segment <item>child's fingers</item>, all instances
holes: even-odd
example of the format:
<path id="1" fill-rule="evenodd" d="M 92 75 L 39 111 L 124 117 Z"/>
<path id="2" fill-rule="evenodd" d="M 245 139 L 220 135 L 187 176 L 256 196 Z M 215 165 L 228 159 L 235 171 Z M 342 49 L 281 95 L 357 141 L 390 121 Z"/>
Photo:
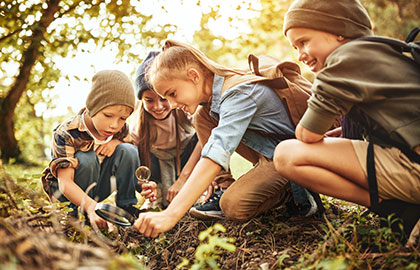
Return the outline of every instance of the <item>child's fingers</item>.
<path id="1" fill-rule="evenodd" d="M 154 192 L 151 191 L 153 190 L 148 189 L 147 190 L 143 190 L 141 193 L 142 196 L 146 196 Z"/>
<path id="2" fill-rule="evenodd" d="M 156 183 L 151 181 L 150 182 L 146 182 L 142 183 L 142 189 L 143 187 L 148 188 L 154 188 L 156 187 Z"/>
<path id="3" fill-rule="evenodd" d="M 109 232 L 113 232 L 114 231 L 114 227 L 112 223 L 108 222 L 107 221 L 108 230 Z"/>

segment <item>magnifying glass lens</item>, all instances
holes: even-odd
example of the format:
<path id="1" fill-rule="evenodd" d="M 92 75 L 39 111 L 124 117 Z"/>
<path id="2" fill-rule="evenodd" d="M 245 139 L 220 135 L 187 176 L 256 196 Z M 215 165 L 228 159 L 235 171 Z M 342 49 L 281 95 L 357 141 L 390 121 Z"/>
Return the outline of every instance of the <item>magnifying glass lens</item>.
<path id="1" fill-rule="evenodd" d="M 150 177 L 151 173 L 149 168 L 145 166 L 141 166 L 139 167 L 138 167 L 135 173 L 136 176 L 138 180 L 143 181 L 148 181 Z"/>
<path id="2" fill-rule="evenodd" d="M 123 209 L 115 206 L 113 205 L 102 203 L 98 203 L 95 209 L 96 214 L 107 221 L 122 227 L 129 227 L 133 225 L 135 220 L 133 216 Z"/>

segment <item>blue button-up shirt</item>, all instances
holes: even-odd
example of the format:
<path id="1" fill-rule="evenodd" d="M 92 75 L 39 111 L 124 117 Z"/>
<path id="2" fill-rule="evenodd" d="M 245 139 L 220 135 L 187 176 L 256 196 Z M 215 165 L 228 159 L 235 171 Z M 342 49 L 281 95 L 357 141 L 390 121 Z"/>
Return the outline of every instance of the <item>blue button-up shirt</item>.
<path id="1" fill-rule="evenodd" d="M 210 113 L 212 117 L 219 121 L 218 126 L 212 130 L 211 134 L 208 141 L 203 148 L 202 153 L 202 157 L 207 157 L 220 165 L 226 170 L 228 169 L 231 156 L 241 142 L 257 152 L 272 160 L 276 145 L 280 142 L 281 138 L 294 136 L 294 127 L 291 122 L 284 106 L 277 94 L 271 88 L 259 83 L 251 83 L 241 84 L 227 90 L 221 96 L 221 91 L 225 77 L 214 75 L 213 89 Z M 264 134 L 270 134 L 275 136 L 269 136 Z M 279 138 L 275 138 L 277 134 Z"/>

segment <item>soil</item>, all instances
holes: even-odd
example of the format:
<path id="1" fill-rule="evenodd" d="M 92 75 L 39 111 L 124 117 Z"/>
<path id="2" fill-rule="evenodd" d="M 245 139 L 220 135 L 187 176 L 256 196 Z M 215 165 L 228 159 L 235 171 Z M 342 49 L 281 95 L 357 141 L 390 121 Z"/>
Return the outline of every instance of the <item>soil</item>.
<path id="1" fill-rule="evenodd" d="M 185 258 L 194 264 L 194 254 L 200 243 L 198 234 L 218 222 L 226 228 L 226 232 L 216 234 L 220 238 L 233 238 L 236 251 L 231 253 L 220 248 L 217 260 L 217 264 L 220 269 L 278 269 L 279 258 L 282 258 L 281 264 L 286 267 L 294 264 L 302 254 L 314 254 L 320 241 L 324 238 L 324 234 L 319 225 L 325 223 L 325 218 L 320 216 L 310 218 L 298 217 L 290 217 L 281 209 L 274 209 L 261 216 L 245 222 L 237 222 L 225 219 L 215 220 L 198 220 L 186 214 L 173 229 L 155 239 L 145 237 L 132 228 L 118 228 L 116 232 L 111 233 L 96 231 L 87 226 L 83 226 L 83 221 L 75 220 L 67 216 L 65 212 L 58 210 L 47 212 L 40 208 L 34 214 L 24 213 L 0 219 L 0 251 L 0 260 L 4 262 L 16 260 L 21 269 L 83 269 L 95 266 L 95 269 L 108 269 L 109 265 L 118 260 L 118 255 L 132 252 L 137 260 L 147 265 L 147 269 L 174 269 Z M 331 210 L 327 210 L 327 215 L 335 215 Z"/>
<path id="2" fill-rule="evenodd" d="M 54 205 L 45 202 L 42 195 L 32 189 L 25 188 L 2 174 L 0 181 L 0 269 L 51 269 L 55 270 L 86 269 L 102 270 L 109 269 L 174 269 L 185 260 L 189 260 L 189 265 L 180 269 L 186 269 L 201 261 L 195 257 L 197 251 L 207 243 L 209 239 L 199 240 L 199 234 L 219 222 L 227 231 L 215 233 L 214 238 L 220 242 L 232 240 L 236 250 L 230 251 L 220 248 L 210 248 L 216 266 L 199 269 L 266 269 L 293 268 L 303 262 L 319 262 L 326 253 L 343 251 L 337 250 L 337 238 L 353 220 L 351 213 L 357 213 L 359 219 L 361 209 L 354 205 L 323 197 L 326 212 L 322 215 L 317 215 L 308 218 L 297 216 L 291 216 L 282 208 L 273 209 L 258 217 L 245 222 L 238 222 L 226 219 L 212 220 L 198 220 L 186 214 L 173 229 L 155 238 L 148 238 L 140 234 L 133 228 L 117 228 L 114 232 L 100 231 L 83 224 L 83 216 L 80 221 L 70 217 L 64 209 L 56 209 Z M 389 254 L 355 252 L 344 255 L 350 260 L 356 255 L 376 259 L 372 269 L 384 269 Z M 407 260 L 407 264 L 419 258 L 413 253 L 397 247 L 393 250 Z M 349 247 L 343 250 L 352 249 L 351 243 L 341 237 L 342 243 Z"/>

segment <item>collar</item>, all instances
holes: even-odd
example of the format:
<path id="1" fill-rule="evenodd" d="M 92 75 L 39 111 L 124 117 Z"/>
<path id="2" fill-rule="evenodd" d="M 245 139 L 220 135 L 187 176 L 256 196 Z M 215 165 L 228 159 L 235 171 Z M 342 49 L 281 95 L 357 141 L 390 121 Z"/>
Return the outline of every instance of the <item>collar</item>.
<path id="1" fill-rule="evenodd" d="M 82 115 L 86 112 L 87 112 L 86 108 L 81 109 L 78 114 L 72 119 L 68 125 L 67 129 L 70 130 L 77 129 L 82 132 L 86 132 L 87 130 L 87 128 L 82 119 Z"/>
<path id="2" fill-rule="evenodd" d="M 212 92 L 211 111 L 218 113 L 220 110 L 221 91 L 224 83 L 225 78 L 216 74 L 214 74 L 214 78 L 213 83 Z"/>

